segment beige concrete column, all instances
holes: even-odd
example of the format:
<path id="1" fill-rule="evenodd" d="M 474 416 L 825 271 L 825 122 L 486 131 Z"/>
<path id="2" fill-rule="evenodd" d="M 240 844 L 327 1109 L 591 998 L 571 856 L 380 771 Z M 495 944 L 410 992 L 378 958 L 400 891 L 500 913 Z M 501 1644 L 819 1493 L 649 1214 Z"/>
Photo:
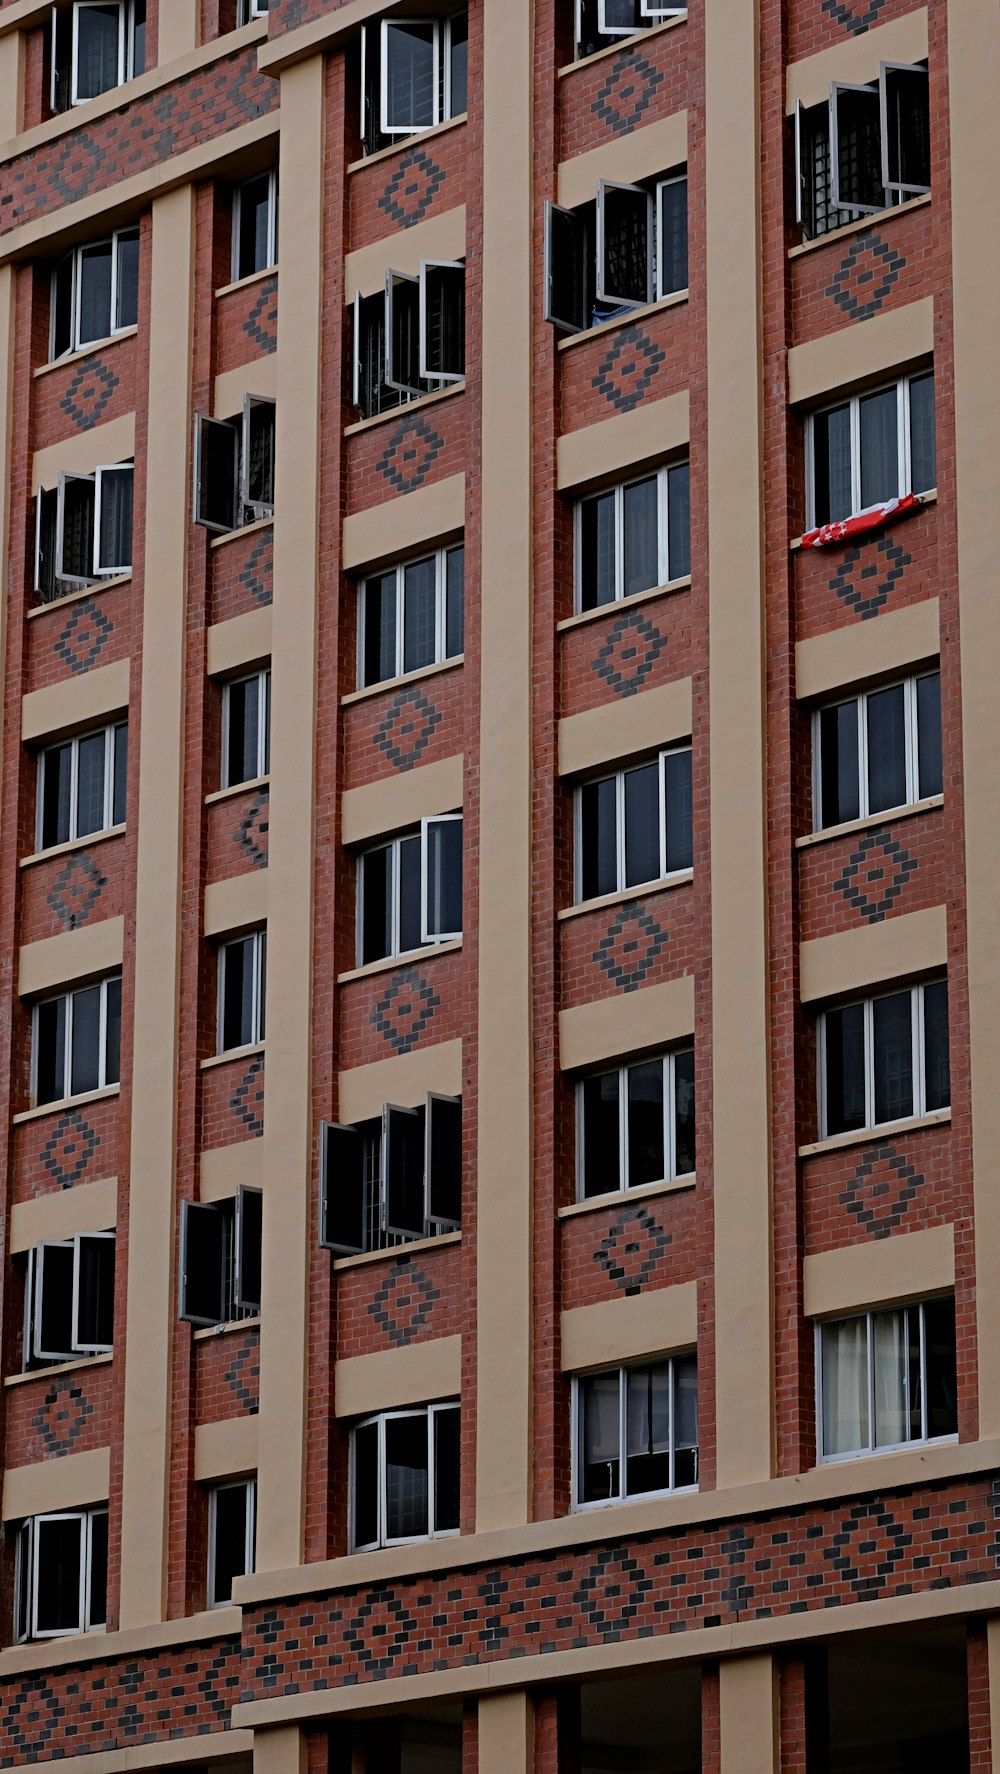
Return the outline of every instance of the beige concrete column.
<path id="1" fill-rule="evenodd" d="M 479 1774 L 530 1774 L 534 1767 L 534 1707 L 530 1696 L 524 1689 L 481 1698 L 478 1709 L 478 1750 Z"/>
<path id="2" fill-rule="evenodd" d="M 768 1478 L 773 1457 L 772 1263 L 770 1225 L 770 1120 L 766 846 L 762 405 L 763 399 L 759 159 L 759 64 L 757 0 L 730 0 L 726 6 L 705 8 L 708 426 L 713 1113 L 715 1240 L 717 1482 L 721 1487 Z"/>
<path id="3" fill-rule="evenodd" d="M 720 1665 L 720 1774 L 778 1774 L 780 1759 L 777 1667 L 769 1654 L 728 1659 Z"/>
<path id="4" fill-rule="evenodd" d="M 200 0 L 160 0 L 158 19 L 157 65 L 161 66 L 196 49 L 200 42 Z"/>
<path id="5" fill-rule="evenodd" d="M 989 1702 L 991 1741 L 993 1746 L 1000 1745 L 1000 1617 L 993 1617 L 986 1622 L 989 1687 Z"/>
<path id="6" fill-rule="evenodd" d="M 1000 9 L 995 0 L 963 0 L 949 9 L 948 38 L 955 367 L 954 371 L 967 907 L 978 1368 L 979 1432 L 984 1437 L 1000 1433 L 1000 1191 L 996 1179 L 1000 1148 L 1000 1024 L 996 1009 L 1000 996 L 1000 745 L 1000 624 L 997 620 L 997 563 L 1000 523 L 995 487 L 996 421 L 1000 406 L 1000 352 L 996 324 L 996 300 L 990 296 L 1000 264 L 996 232 L 982 223 L 995 205 L 996 180 L 1000 173 L 1000 136 L 996 120 L 996 96 L 1000 88 Z"/>
<path id="7" fill-rule="evenodd" d="M 0 39 L 0 142 L 6 141 L 19 133 L 23 126 L 25 71 L 24 32 L 13 31 Z"/>
<path id="8" fill-rule="evenodd" d="M 155 1623 L 164 1618 L 167 1527 L 172 1335 L 176 1311 L 174 1278 L 176 1111 L 181 925 L 181 833 L 183 813 L 183 771 L 191 364 L 194 286 L 194 189 L 188 185 L 154 201 L 152 212 L 152 291 L 149 321 L 149 383 L 145 550 L 135 929 L 135 998 L 131 1008 L 133 1040 L 121 1559 L 121 1626 Z"/>
<path id="9" fill-rule="evenodd" d="M 306 1774 L 307 1766 L 306 1735 L 295 1726 L 281 1726 L 255 1732 L 253 1750 L 253 1774 Z"/>
<path id="10" fill-rule="evenodd" d="M 312 1171 L 311 1075 L 314 783 L 317 665 L 322 245 L 324 138 L 324 61 L 318 55 L 282 74 L 282 183 L 278 251 L 282 292 L 279 307 L 272 671 L 271 763 L 266 1072 L 263 1148 L 264 1209 L 257 1543 L 258 1570 L 299 1564 L 303 1547 L 309 1286 L 309 1194 Z"/>
<path id="11" fill-rule="evenodd" d="M 0 270 L 0 458 L 9 465 L 13 459 L 11 440 L 13 409 L 15 300 L 15 273 L 13 265 L 5 265 Z M 0 681 L 3 680 L 6 651 L 6 630 L 8 602 L 11 594 L 9 579 L 10 545 L 10 480 L 8 472 L 0 475 L 0 619 Z M 0 726 L 0 776 L 2 776 L 2 726 Z"/>
<path id="12" fill-rule="evenodd" d="M 480 1530 L 525 1523 L 530 1511 L 532 1066 L 531 1013 L 531 612 L 532 602 L 531 445 L 532 149 L 533 0 L 508 0 L 484 10 L 484 124 L 482 290 L 482 608 L 480 770 L 478 1245 L 477 1288 L 478 1386 L 476 1523 Z"/>

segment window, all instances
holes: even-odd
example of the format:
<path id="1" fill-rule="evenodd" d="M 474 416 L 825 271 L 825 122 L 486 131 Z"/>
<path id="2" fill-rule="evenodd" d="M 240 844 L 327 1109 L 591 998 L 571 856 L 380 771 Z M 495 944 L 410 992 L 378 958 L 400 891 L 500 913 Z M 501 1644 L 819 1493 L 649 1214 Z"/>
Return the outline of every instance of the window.
<path id="1" fill-rule="evenodd" d="M 122 721 L 46 748 L 38 758 L 38 774 L 36 841 L 39 852 L 123 824 L 125 819 L 128 723 Z"/>
<path id="2" fill-rule="evenodd" d="M 689 745 L 660 753 L 656 758 L 583 785 L 577 791 L 577 898 L 580 902 L 656 881 L 692 867 L 692 816 L 691 749 Z"/>
<path id="3" fill-rule="evenodd" d="M 926 372 L 864 394 L 853 396 L 807 418 L 807 491 L 810 528 L 849 517 L 911 492 L 918 494 L 930 491 L 936 482 L 934 391 L 933 372 Z"/>
<path id="4" fill-rule="evenodd" d="M 321 1245 L 344 1255 L 389 1248 L 413 1239 L 435 1236 L 457 1229 L 461 1221 L 462 1165 L 462 1098 L 430 1094 L 419 1107 L 384 1106 L 381 1119 L 350 1126 L 323 1124 L 321 1135 Z"/>
<path id="5" fill-rule="evenodd" d="M 816 711 L 814 718 L 814 827 L 818 830 L 908 805 L 943 793 L 940 709 L 940 673 L 936 671 L 872 690 Z"/>
<path id="6" fill-rule="evenodd" d="M 213 1487 L 209 1494 L 209 1539 L 208 1600 L 210 1608 L 228 1604 L 232 1599 L 232 1587 L 235 1579 L 253 1572 L 255 1564 L 256 1481 L 252 1479 Z"/>
<path id="7" fill-rule="evenodd" d="M 25 1369 L 78 1359 L 84 1356 L 111 1351 L 113 1344 L 115 1263 L 115 1232 L 109 1231 L 35 1245 L 28 1253 L 23 1354 Z"/>
<path id="8" fill-rule="evenodd" d="M 268 16 L 270 0 L 239 0 L 238 15 L 238 24 L 242 26 Z"/>
<path id="9" fill-rule="evenodd" d="M 139 229 L 118 230 L 108 239 L 75 248 L 58 263 L 52 275 L 50 338 L 50 358 L 54 360 L 138 324 Z"/>
<path id="10" fill-rule="evenodd" d="M 32 1098 L 36 1105 L 60 1101 L 120 1082 L 121 975 L 115 975 L 79 989 L 36 1003 L 33 1014 Z"/>
<path id="11" fill-rule="evenodd" d="M 275 169 L 255 177 L 236 188 L 234 199 L 233 280 L 237 281 L 251 276 L 275 265 L 277 256 L 278 175 Z"/>
<path id="12" fill-rule="evenodd" d="M 260 1191 L 241 1186 L 235 1196 L 211 1203 L 181 1201 L 180 1318 L 198 1326 L 212 1326 L 260 1314 L 261 1300 L 262 1196 Z"/>
<path id="13" fill-rule="evenodd" d="M 571 210 L 547 202 L 545 214 L 545 319 L 564 331 L 579 332 L 630 309 L 688 289 L 687 176 L 684 172 L 639 185 L 598 180 L 595 202 Z"/>
<path id="14" fill-rule="evenodd" d="M 217 1049 L 219 1053 L 262 1043 L 265 1037 L 266 965 L 266 930 L 257 930 L 221 945 L 219 951 Z"/>
<path id="15" fill-rule="evenodd" d="M 214 532 L 224 533 L 253 522 L 273 516 L 275 464 L 275 402 L 249 394 L 245 396 L 242 416 L 220 421 L 201 414 L 195 420 L 195 470 L 194 521 Z"/>
<path id="16" fill-rule="evenodd" d="M 146 0 L 75 0 L 70 7 L 53 6 L 50 69 L 50 101 L 52 111 L 58 114 L 122 85 L 145 70 Z"/>
<path id="17" fill-rule="evenodd" d="M 351 1552 L 459 1533 L 460 1421 L 457 1400 L 421 1408 L 383 1413 L 357 1424 L 351 1435 Z"/>
<path id="18" fill-rule="evenodd" d="M 693 1048 L 686 1048 L 582 1078 L 577 1087 L 578 1200 L 583 1200 L 622 1190 L 695 1175 L 695 1096 Z"/>
<path id="19" fill-rule="evenodd" d="M 91 474 L 60 472 L 56 488 L 37 490 L 34 588 L 45 602 L 52 601 L 74 589 L 132 571 L 134 465 L 130 462 L 99 467 Z"/>
<path id="20" fill-rule="evenodd" d="M 17 1641 L 72 1635 L 106 1628 L 108 1525 L 107 1505 L 67 1510 L 27 1518 L 16 1532 L 14 1635 Z"/>
<path id="21" fill-rule="evenodd" d="M 271 673 L 268 667 L 240 679 L 227 682 L 223 688 L 223 730 L 222 787 L 231 787 L 267 776 L 269 772 L 270 693 Z"/>
<path id="22" fill-rule="evenodd" d="M 464 641 L 464 546 L 460 544 L 415 560 L 403 562 L 362 581 L 359 611 L 359 683 L 364 687 L 419 670 L 462 653 Z"/>
<path id="23" fill-rule="evenodd" d="M 690 575 L 689 464 L 681 462 L 578 500 L 575 510 L 576 606 L 578 612 L 596 608 Z"/>
<path id="24" fill-rule="evenodd" d="M 858 1131 L 948 1108 L 950 1101 L 949 1043 L 947 982 L 940 979 L 826 1011 L 821 1017 L 819 1032 L 821 1138 Z"/>
<path id="25" fill-rule="evenodd" d="M 465 112 L 467 103 L 468 13 L 464 10 L 443 19 L 385 18 L 363 27 L 361 41 L 362 79 L 362 107 L 361 130 L 366 154 L 374 152 Z"/>
<path id="26" fill-rule="evenodd" d="M 654 0 L 575 0 L 576 14 L 576 57 L 580 59 L 618 42 L 621 38 L 652 27 L 671 18 L 686 16 L 687 8 Z"/>
<path id="27" fill-rule="evenodd" d="M 358 965 L 362 965 L 462 936 L 462 814 L 453 813 L 421 820 L 420 830 L 407 833 L 361 855 L 359 862 L 358 933 Z"/>
<path id="28" fill-rule="evenodd" d="M 698 1477 L 697 1367 L 695 1354 L 670 1357 L 653 1363 L 608 1370 L 579 1378 L 573 1386 L 576 1411 L 576 1462 L 575 1501 L 577 1507 L 625 1500 L 631 1497 L 694 1487 Z"/>
<path id="29" fill-rule="evenodd" d="M 828 101 L 812 107 L 796 104 L 795 133 L 797 205 L 796 216 L 806 238 L 813 238 L 868 213 L 873 213 L 931 191 L 929 89 L 927 65 L 882 64 L 878 79 L 866 85 L 831 83 Z"/>
<path id="30" fill-rule="evenodd" d="M 385 291 L 365 297 L 356 292 L 354 304 L 354 353 L 353 398 L 363 417 L 370 417 L 465 377 L 465 262 L 421 261 L 418 275 L 387 270 Z"/>
<path id="31" fill-rule="evenodd" d="M 926 1302 L 861 1314 L 817 1326 L 818 1441 L 821 1459 L 836 1459 L 956 1436 L 957 1428 L 956 1328 L 953 1296 Z"/>

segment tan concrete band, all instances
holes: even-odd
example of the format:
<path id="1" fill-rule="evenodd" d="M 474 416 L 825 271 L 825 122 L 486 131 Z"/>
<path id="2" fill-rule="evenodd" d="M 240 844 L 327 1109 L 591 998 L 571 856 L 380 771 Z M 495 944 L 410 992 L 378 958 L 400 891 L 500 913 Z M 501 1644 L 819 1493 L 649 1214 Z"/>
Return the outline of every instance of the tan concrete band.
<path id="1" fill-rule="evenodd" d="M 615 1298 L 560 1313 L 561 1363 L 562 1371 L 577 1372 L 695 1346 L 697 1338 L 697 1283 L 693 1282 L 648 1290 L 635 1296 Z"/>
<path id="2" fill-rule="evenodd" d="M 25 84 L 26 42 L 23 33 L 14 32 L 0 37 L 0 140 L 7 140 L 19 134 L 23 127 Z"/>
<path id="3" fill-rule="evenodd" d="M 344 792 L 341 798 L 341 835 L 344 845 L 359 844 L 415 824 L 422 818 L 462 809 L 464 760 L 462 753 L 426 765 L 417 767 L 400 776 L 386 777 Z"/>
<path id="4" fill-rule="evenodd" d="M 13 437 L 13 402 L 16 301 L 14 272 L 10 267 L 0 269 L 0 459 L 10 465 L 14 460 Z M 6 674 L 7 615 L 12 593 L 10 575 L 12 554 L 11 541 L 11 475 L 3 472 L 0 476 L 0 673 Z M 8 56 L 0 66 L 0 76 L 9 79 L 23 74 L 23 58 Z M 4 729 L 0 726 L 0 772 L 4 761 Z M 22 701 L 22 721 L 24 716 L 24 706 Z"/>
<path id="5" fill-rule="evenodd" d="M 385 1103 L 394 1103 L 404 1107 L 417 1106 L 430 1090 L 445 1095 L 460 1095 L 462 1088 L 462 1039 L 458 1038 L 341 1072 L 338 1087 L 338 1119 L 348 1126 L 379 1115 Z"/>
<path id="6" fill-rule="evenodd" d="M 25 1516 L 106 1501 L 109 1495 L 110 1449 L 102 1448 L 73 1454 L 64 1454 L 58 1458 L 22 1467 L 7 1467 L 3 1479 L 2 1515 L 4 1521 L 18 1520 Z"/>
<path id="7" fill-rule="evenodd" d="M 265 44 L 258 53 L 258 67 L 273 74 L 283 72 L 297 61 L 310 57 L 320 51 L 327 51 L 357 34 L 362 24 L 373 18 L 390 15 L 399 8 L 400 0 L 354 0 L 348 1 L 314 21 L 279 36 L 272 42 Z"/>
<path id="8" fill-rule="evenodd" d="M 460 472 L 431 485 L 345 517 L 343 524 L 343 564 L 346 571 L 356 571 L 363 567 L 374 568 L 385 562 L 458 534 L 463 530 L 465 521 L 465 474 Z"/>
<path id="9" fill-rule="evenodd" d="M 283 282 L 278 324 L 279 387 L 276 414 L 276 485 L 274 538 L 275 607 L 282 612 L 273 634 L 268 955 L 268 1060 L 266 1069 L 263 1150 L 264 1203 L 257 1543 L 258 1568 L 280 1567 L 301 1558 L 304 1521 L 310 1242 L 309 1215 L 313 1161 L 312 1106 L 312 1044 L 314 771 L 302 765 L 316 754 L 318 559 L 320 504 L 320 392 L 322 381 L 323 226 L 325 121 L 324 64 L 320 57 L 291 70 L 282 80 L 282 188 L 278 243 Z"/>
<path id="10" fill-rule="evenodd" d="M 581 775 L 602 765 L 633 756 L 691 735 L 691 679 L 686 678 L 638 694 L 614 705 L 605 705 L 560 720 L 558 726 L 558 768 L 561 776 Z"/>
<path id="11" fill-rule="evenodd" d="M 195 51 L 199 47 L 200 33 L 200 0 L 172 0 L 171 4 L 162 7 L 158 25 L 158 65 L 163 67 Z"/>
<path id="12" fill-rule="evenodd" d="M 619 997 L 603 999 L 559 1012 L 560 1068 L 572 1070 L 667 1046 L 694 1031 L 694 976 L 684 976 Z"/>
<path id="13" fill-rule="evenodd" d="M 112 1176 L 77 1184 L 70 1189 L 44 1195 L 14 1204 L 11 1211 L 10 1248 L 12 1253 L 23 1252 L 44 1241 L 58 1241 L 82 1234 L 115 1229 L 117 1215 L 117 1178 Z"/>
<path id="14" fill-rule="evenodd" d="M 171 1349 L 175 1311 L 173 1260 L 182 871 L 180 839 L 183 817 L 191 348 L 193 335 L 195 202 L 193 187 L 174 191 L 153 203 L 148 435 L 156 443 L 147 460 L 143 650 L 135 915 L 135 997 L 132 1009 L 133 1050 L 127 1318 L 130 1329 L 125 1353 L 120 1620 L 123 1627 L 159 1623 L 165 1611 L 171 1425 Z"/>
<path id="15" fill-rule="evenodd" d="M 865 84 L 878 79 L 880 62 L 915 63 L 928 58 L 928 16 L 926 8 L 920 8 L 854 36 L 850 36 L 815 54 L 788 66 L 786 70 L 786 113 L 794 114 L 797 101 L 808 107 L 827 100 L 831 83 Z"/>
<path id="16" fill-rule="evenodd" d="M 27 742 L 58 737 L 86 724 L 99 721 L 128 708 L 129 699 L 130 661 L 125 659 L 103 667 L 98 667 L 78 677 L 71 677 L 26 694 L 22 701 L 22 739 Z"/>
<path id="17" fill-rule="evenodd" d="M 19 952 L 18 991 L 23 996 L 35 996 L 65 984 L 99 976 L 121 966 L 124 948 L 124 920 L 120 916 L 88 925 L 22 946 Z"/>
<path id="18" fill-rule="evenodd" d="M 573 490 L 583 491 L 617 474 L 639 469 L 647 463 L 661 460 L 688 444 L 690 436 L 689 394 L 683 391 L 657 401 L 643 402 L 633 410 L 562 435 L 557 439 L 557 485 L 561 492 Z"/>
<path id="19" fill-rule="evenodd" d="M 848 1313 L 872 1306 L 920 1298 L 955 1287 L 954 1234 L 951 1224 L 908 1233 L 804 1257 L 803 1268 L 805 1316 L 813 1319 Z"/>
<path id="20" fill-rule="evenodd" d="M 535 1766 L 534 1707 L 531 1696 L 524 1690 L 501 1695 L 485 1697 L 479 1702 L 477 1726 L 479 1774 L 531 1774 Z"/>
<path id="21" fill-rule="evenodd" d="M 865 925 L 800 944 L 800 1001 L 815 1002 L 941 968 L 947 964 L 947 911 L 944 905 L 887 919 L 879 924 Z"/>
<path id="22" fill-rule="evenodd" d="M 1000 355 L 997 350 L 995 304 L 989 295 L 999 264 L 994 231 L 983 231 L 982 219 L 1000 173 L 1000 139 L 996 119 L 996 96 L 1000 88 L 1000 9 L 989 0 L 964 0 L 948 10 L 948 54 L 952 195 L 952 281 L 954 317 L 958 561 L 961 602 L 960 636 L 965 820 L 965 860 L 975 1241 L 978 1388 L 980 1434 L 1000 1429 L 1000 1192 L 996 1185 L 997 1154 L 1000 1150 L 1000 1022 L 996 1013 L 1000 997 L 1000 837 L 996 815 L 1000 800 L 1000 633 L 996 605 L 996 568 L 1000 535 L 993 485 L 996 421 L 1000 400 Z"/>
<path id="23" fill-rule="evenodd" d="M 935 659 L 940 650 L 939 599 L 930 597 L 918 603 L 881 614 L 878 621 L 837 629 L 795 644 L 796 694 L 801 700 L 819 698 L 877 680 L 880 676 Z"/>
<path id="24" fill-rule="evenodd" d="M 253 1749 L 253 1774 L 307 1774 L 309 1763 L 305 1734 L 294 1727 L 259 1732 L 255 1735 Z"/>
<path id="25" fill-rule="evenodd" d="M 353 304 L 355 293 L 367 296 L 384 291 L 387 270 L 413 276 L 419 275 L 421 260 L 439 260 L 450 261 L 464 259 L 466 252 L 466 208 L 464 204 L 436 214 L 403 230 L 398 230 L 347 255 L 345 265 L 344 300 L 348 306 Z"/>
<path id="26" fill-rule="evenodd" d="M 204 893 L 204 936 L 212 937 L 239 931 L 266 922 L 268 902 L 268 869 L 255 869 L 243 874 L 207 884 Z"/>
<path id="27" fill-rule="evenodd" d="M 603 142 L 599 146 L 560 163 L 557 173 L 558 204 L 570 208 L 594 201 L 598 180 L 627 183 L 645 180 L 684 166 L 687 159 L 687 112 L 681 112 Z"/>
<path id="28" fill-rule="evenodd" d="M 779 1718 L 779 1675 L 777 1661 L 768 1654 L 725 1659 L 720 1665 L 719 1723 L 720 1733 L 719 1774 L 779 1774 L 781 1764 Z"/>
<path id="29" fill-rule="evenodd" d="M 406 1347 L 378 1351 L 337 1361 L 335 1365 L 335 1410 L 338 1418 L 358 1417 L 373 1412 L 448 1398 L 459 1394 L 461 1383 L 461 1335 L 414 1342 Z"/>
<path id="30" fill-rule="evenodd" d="M 41 487 L 50 490 L 57 487 L 60 473 L 90 474 L 99 466 L 112 465 L 135 457 L 135 413 L 130 413 L 36 451 L 32 459 L 31 483 L 33 494 Z"/>
<path id="31" fill-rule="evenodd" d="M 208 1202 L 226 1199 L 234 1196 L 239 1186 L 263 1188 L 263 1160 L 262 1143 L 259 1138 L 239 1142 L 233 1145 L 201 1152 L 199 1168 L 199 1199 Z"/>
<path id="32" fill-rule="evenodd" d="M 280 370 L 278 356 L 275 351 L 220 374 L 215 378 L 213 389 L 212 416 L 221 419 L 230 419 L 242 415 L 245 397 L 251 395 L 261 399 L 276 400 Z"/>
<path id="33" fill-rule="evenodd" d="M 156 1650 L 239 1634 L 241 1623 L 240 1610 L 234 1607 L 225 1607 L 152 1626 L 16 1646 L 0 1651 L 0 1678 L 73 1664 L 85 1664 L 138 1654 L 148 1650 Z M 229 1732 L 218 1732 L 220 1743 L 229 1742 Z M 162 1741 L 156 1746 L 162 1761 L 164 1746 Z M 195 1737 L 193 1742 L 205 1744 L 205 1737 Z M 79 1758 L 89 1764 L 91 1758 Z"/>
<path id="34" fill-rule="evenodd" d="M 172 1740 L 167 1744 L 161 1741 L 119 1749 L 59 1758 L 61 1774 L 117 1774 L 136 1774 L 140 1771 L 187 1765 L 191 1762 L 210 1765 L 219 1760 L 238 1757 L 249 1760 L 254 1748 L 254 1733 L 245 1730 L 235 1731 L 229 1729 L 205 1735 Z"/>
<path id="35" fill-rule="evenodd" d="M 266 606 L 242 614 L 209 627 L 206 634 L 206 673 L 211 677 L 223 677 L 266 662 L 270 656 L 272 640 L 272 606 Z"/>
<path id="36" fill-rule="evenodd" d="M 934 345 L 934 300 L 930 296 L 791 348 L 788 353 L 788 399 L 793 404 L 813 402 L 876 377 L 902 371 L 932 354 Z"/>
<path id="37" fill-rule="evenodd" d="M 196 1426 L 194 1440 L 194 1478 L 198 1482 L 252 1474 L 256 1471 L 258 1451 L 258 1417 L 248 1415 Z"/>

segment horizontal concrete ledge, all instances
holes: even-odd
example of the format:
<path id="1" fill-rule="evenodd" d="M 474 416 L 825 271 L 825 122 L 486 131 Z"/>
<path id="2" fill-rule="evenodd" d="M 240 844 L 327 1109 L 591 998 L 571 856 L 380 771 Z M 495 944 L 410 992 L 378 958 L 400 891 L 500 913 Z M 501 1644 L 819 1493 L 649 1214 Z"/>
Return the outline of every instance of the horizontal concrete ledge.
<path id="1" fill-rule="evenodd" d="M 934 299 L 930 296 L 791 348 L 788 353 L 788 401 L 793 405 L 822 401 L 828 396 L 833 399 L 841 389 L 856 388 L 878 377 L 903 373 L 909 365 L 931 354 L 934 347 Z"/>
<path id="2" fill-rule="evenodd" d="M 105 1662 L 189 1644 L 240 1636 L 242 1616 L 239 1607 L 233 1606 L 203 1612 L 185 1618 L 130 1628 L 115 1632 L 86 1634 L 45 1644 L 27 1644 L 0 1650 L 0 1681 L 22 1674 L 84 1663 Z M 149 1748 L 159 1766 L 172 1761 L 181 1743 L 163 1740 Z M 205 1760 L 207 1736 L 194 1737 L 191 1744 L 202 1746 L 200 1753 L 191 1759 Z M 237 1736 L 237 1732 L 220 1732 L 219 1736 L 230 1742 Z M 101 1758 L 87 1756 L 79 1758 L 90 1764 Z M 76 1758 L 59 1757 L 59 1767 Z"/>
<path id="3" fill-rule="evenodd" d="M 54 1758 L 38 1757 L 32 1763 L 32 1767 L 57 1767 L 61 1772 L 76 1769 L 82 1774 L 131 1774 L 132 1770 L 162 1769 L 179 1765 L 212 1763 L 223 1758 L 252 1757 L 254 1738 L 251 1730 L 219 1729 L 211 1732 L 182 1739 L 161 1739 L 153 1743 L 126 1747 L 122 1749 Z"/>
<path id="4" fill-rule="evenodd" d="M 878 77 L 880 62 L 914 63 L 928 58 L 928 14 L 926 8 L 920 8 L 860 34 L 840 40 L 828 48 L 789 65 L 786 70 L 786 113 L 794 116 L 797 101 L 808 107 L 827 99 L 831 81 L 865 84 Z"/>
<path id="5" fill-rule="evenodd" d="M 947 966 L 947 910 L 942 905 L 841 931 L 830 936 L 813 939 L 800 944 L 800 999 L 806 1003 L 874 989 Z"/>
<path id="6" fill-rule="evenodd" d="M 18 990 L 22 996 L 34 996 L 111 972 L 122 965 L 124 944 L 124 918 L 116 916 L 22 946 L 19 953 Z"/>
<path id="7" fill-rule="evenodd" d="M 796 694 L 799 699 L 810 700 L 875 680 L 882 675 L 936 658 L 940 648 L 939 599 L 929 598 L 898 610 L 883 613 L 878 621 L 838 629 L 798 642 L 795 649 Z"/>
<path id="8" fill-rule="evenodd" d="M 803 1265 L 803 1310 L 806 1318 L 822 1318 L 924 1297 L 955 1287 L 954 1229 L 951 1224 L 860 1243 L 805 1257 Z"/>

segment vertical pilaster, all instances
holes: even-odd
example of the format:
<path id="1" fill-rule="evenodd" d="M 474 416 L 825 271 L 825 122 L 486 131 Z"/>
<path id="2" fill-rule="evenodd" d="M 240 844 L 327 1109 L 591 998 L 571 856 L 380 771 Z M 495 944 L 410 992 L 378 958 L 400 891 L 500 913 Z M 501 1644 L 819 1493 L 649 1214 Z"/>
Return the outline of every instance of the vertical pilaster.
<path id="1" fill-rule="evenodd" d="M 160 0 L 158 19 L 157 64 L 161 66 L 197 48 L 200 41 L 200 0 Z"/>
<path id="2" fill-rule="evenodd" d="M 719 1668 L 719 1774 L 779 1774 L 780 1758 L 777 1669 L 769 1653 L 725 1660 Z"/>
<path id="3" fill-rule="evenodd" d="M 263 1248 L 257 1566 L 266 1570 L 298 1564 L 303 1554 L 309 1291 L 313 925 L 318 577 L 324 129 L 324 62 L 318 55 L 282 75 L 281 199 L 278 250 L 280 274 L 276 424 L 276 462 L 268 897 L 267 1045 L 263 1148 Z"/>
<path id="4" fill-rule="evenodd" d="M 480 1699 L 478 1715 L 479 1774 L 532 1774 L 534 1766 L 534 1707 L 529 1695 L 524 1689 Z"/>
<path id="5" fill-rule="evenodd" d="M 305 1733 L 295 1726 L 282 1726 L 255 1732 L 253 1750 L 253 1774 L 308 1774 L 308 1741 Z"/>
<path id="6" fill-rule="evenodd" d="M 7 141 L 19 133 L 23 126 L 25 66 L 24 33 L 14 30 L 0 38 L 0 141 Z"/>
<path id="7" fill-rule="evenodd" d="M 123 1454 L 120 1624 L 124 1627 L 157 1622 L 164 1617 L 170 1428 L 171 1346 L 175 1314 L 174 1279 L 176 1111 L 181 923 L 181 844 L 183 781 L 191 360 L 194 296 L 194 189 L 188 185 L 153 201 L 149 351 L 148 435 L 153 441 L 147 471 L 136 887 L 132 1097 Z"/>
<path id="8" fill-rule="evenodd" d="M 732 0 L 724 7 L 705 10 L 709 652 L 713 1123 L 715 1242 L 717 1481 L 720 1487 L 769 1478 L 773 1459 L 772 1259 L 770 1217 L 770 1115 L 766 850 L 763 512 L 763 355 L 762 338 L 758 0 Z"/>

